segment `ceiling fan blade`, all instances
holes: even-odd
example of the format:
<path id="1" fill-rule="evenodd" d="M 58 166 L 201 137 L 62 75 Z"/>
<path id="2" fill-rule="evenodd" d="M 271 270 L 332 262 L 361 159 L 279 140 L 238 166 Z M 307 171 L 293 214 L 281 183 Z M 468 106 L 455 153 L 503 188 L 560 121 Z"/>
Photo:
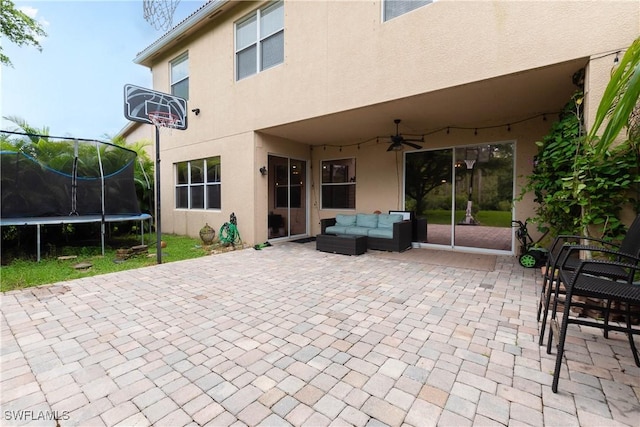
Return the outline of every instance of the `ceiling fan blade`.
<path id="1" fill-rule="evenodd" d="M 402 140 L 412 142 L 419 142 L 423 143 L 424 142 L 424 138 L 405 138 Z"/>
<path id="2" fill-rule="evenodd" d="M 386 151 L 388 152 L 397 150 L 397 147 L 401 146 L 401 144 L 397 142 L 392 142 L 389 146 L 387 150 Z"/>
<path id="3" fill-rule="evenodd" d="M 409 141 L 405 139 L 403 143 L 415 149 L 421 149 L 422 147 L 420 145 L 414 144 L 410 142 L 406 142 Z"/>

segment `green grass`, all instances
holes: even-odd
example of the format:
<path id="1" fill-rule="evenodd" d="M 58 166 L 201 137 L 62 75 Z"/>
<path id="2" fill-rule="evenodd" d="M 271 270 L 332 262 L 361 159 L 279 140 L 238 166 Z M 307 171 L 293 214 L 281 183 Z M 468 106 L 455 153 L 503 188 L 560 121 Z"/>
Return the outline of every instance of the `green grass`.
<path id="1" fill-rule="evenodd" d="M 51 258 L 42 258 L 40 262 L 25 260 L 14 260 L 9 265 L 0 267 L 0 291 L 4 292 L 12 290 L 52 283 L 149 266 L 157 264 L 157 256 L 155 248 L 156 235 L 146 235 L 144 242 L 149 245 L 149 253 L 154 256 L 139 255 L 120 262 L 116 262 L 116 249 L 105 249 L 105 257 L 102 256 L 100 248 L 89 248 L 85 247 L 69 249 L 65 248 L 65 253 L 74 253 L 79 256 L 73 259 L 65 260 L 59 260 L 55 257 Z M 164 263 L 200 257 L 210 254 L 210 249 L 203 248 L 200 240 L 184 236 L 170 235 L 163 235 L 162 239 L 167 243 L 167 247 L 162 249 L 162 259 Z M 78 270 L 72 267 L 81 262 L 87 262 L 93 264 L 90 268 L 83 270 Z"/>
<path id="2" fill-rule="evenodd" d="M 499 227 L 511 227 L 511 211 L 480 211 L 475 213 L 474 217 L 481 225 Z M 426 214 L 427 222 L 433 224 L 451 224 L 451 215 L 450 211 L 444 210 L 429 210 Z M 456 224 L 465 218 L 465 211 L 459 209 L 455 214 Z"/>

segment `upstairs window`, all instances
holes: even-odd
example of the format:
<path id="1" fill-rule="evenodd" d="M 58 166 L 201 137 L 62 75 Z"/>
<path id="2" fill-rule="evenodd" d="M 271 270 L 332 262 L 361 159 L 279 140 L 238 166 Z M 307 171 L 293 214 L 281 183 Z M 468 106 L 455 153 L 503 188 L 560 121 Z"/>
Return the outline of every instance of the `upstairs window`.
<path id="1" fill-rule="evenodd" d="M 422 6 L 429 4 L 433 2 L 433 0 L 383 0 L 383 20 L 387 21 L 416 9 Z"/>
<path id="2" fill-rule="evenodd" d="M 236 80 L 242 79 L 284 62 L 284 4 L 281 0 L 256 11 L 236 24 L 235 37 L 236 49 Z"/>
<path id="3" fill-rule="evenodd" d="M 171 61 L 171 74 L 170 78 L 171 82 L 171 94 L 188 100 L 189 92 L 189 80 L 188 57 L 188 53 L 184 53 L 177 58 Z"/>

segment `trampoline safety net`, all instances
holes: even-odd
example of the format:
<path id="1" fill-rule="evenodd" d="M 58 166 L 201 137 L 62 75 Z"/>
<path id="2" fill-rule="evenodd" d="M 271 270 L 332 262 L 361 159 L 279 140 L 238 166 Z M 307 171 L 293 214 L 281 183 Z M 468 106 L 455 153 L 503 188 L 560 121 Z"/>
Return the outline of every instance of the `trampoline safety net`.
<path id="1" fill-rule="evenodd" d="M 78 140 L 66 140 L 54 141 L 49 139 L 32 143 L 16 144 L 16 151 L 8 150 L 6 144 L 0 152 L 1 164 L 1 218 L 44 217 L 74 215 L 139 215 L 140 211 L 134 182 L 135 152 L 119 146 L 98 141 Z"/>

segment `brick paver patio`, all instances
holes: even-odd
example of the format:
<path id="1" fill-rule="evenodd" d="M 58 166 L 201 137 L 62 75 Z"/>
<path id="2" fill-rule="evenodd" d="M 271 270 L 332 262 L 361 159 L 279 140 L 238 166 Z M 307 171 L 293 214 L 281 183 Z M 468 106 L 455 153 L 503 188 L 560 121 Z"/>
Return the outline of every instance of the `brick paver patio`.
<path id="1" fill-rule="evenodd" d="M 604 340 L 600 331 L 572 327 L 558 395 L 550 392 L 554 357 L 538 346 L 536 314 L 537 288 L 536 271 L 521 268 L 514 257 L 499 257 L 495 271 L 461 269 L 387 259 L 368 254 L 352 257 L 316 252 L 314 244 L 287 243 L 259 251 L 245 250 L 2 294 L 1 399 L 2 425 L 57 425 L 50 418 L 57 415 L 59 425 L 118 425 L 309 426 L 550 425 L 640 425 L 640 369 L 635 366 L 625 337 L 614 333 Z"/>

